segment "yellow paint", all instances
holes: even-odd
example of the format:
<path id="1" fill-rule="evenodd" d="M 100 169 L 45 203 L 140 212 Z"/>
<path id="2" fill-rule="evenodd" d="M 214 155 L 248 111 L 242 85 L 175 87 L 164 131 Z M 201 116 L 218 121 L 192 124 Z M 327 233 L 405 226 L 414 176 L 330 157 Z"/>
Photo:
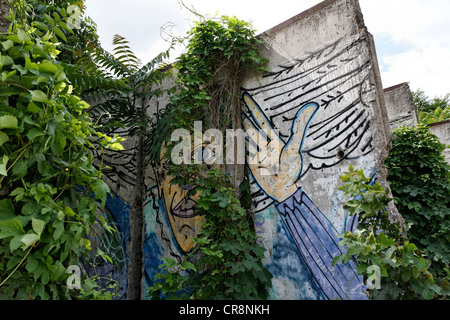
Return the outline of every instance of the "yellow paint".
<path id="1" fill-rule="evenodd" d="M 161 165 L 158 169 L 158 184 L 159 196 L 163 198 L 165 207 L 173 234 L 179 246 L 184 253 L 191 251 L 195 246 L 192 239 L 197 237 L 201 230 L 201 224 L 205 221 L 203 217 L 195 214 L 195 208 L 193 208 L 193 213 L 190 209 L 187 216 L 183 216 L 182 211 L 178 210 L 180 208 L 182 209 L 191 208 L 198 199 L 199 195 L 188 198 L 187 195 L 188 190 L 177 185 L 171 184 L 172 177 L 167 174 L 167 170 Z M 164 150 L 162 150 L 162 155 L 164 154 Z"/>

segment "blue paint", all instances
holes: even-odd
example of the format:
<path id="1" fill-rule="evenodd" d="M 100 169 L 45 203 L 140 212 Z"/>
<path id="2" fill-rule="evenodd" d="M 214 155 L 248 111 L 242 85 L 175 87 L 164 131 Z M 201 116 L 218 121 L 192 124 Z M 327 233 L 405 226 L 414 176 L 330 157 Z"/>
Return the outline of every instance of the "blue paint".
<path id="1" fill-rule="evenodd" d="M 123 238 L 125 242 L 128 242 L 130 238 L 130 231 L 129 222 L 130 206 L 127 204 L 115 194 L 108 194 L 107 199 L 105 206 L 107 210 L 111 213 L 113 217 L 118 224 L 120 228 L 118 231 L 122 233 Z"/>
<path id="2" fill-rule="evenodd" d="M 158 267 L 163 263 L 162 256 L 164 252 L 164 249 L 156 234 L 157 233 L 152 233 L 145 236 L 143 249 L 144 251 L 144 261 L 145 275 L 144 273 L 146 288 L 150 287 L 154 281 L 154 277 L 159 271 Z"/>
<path id="3" fill-rule="evenodd" d="M 308 267 L 309 272 L 314 278 L 327 298 L 332 300 L 336 299 L 347 300 L 366 300 L 367 296 L 364 293 L 363 279 L 356 271 L 356 265 L 352 262 L 345 265 L 339 264 L 333 268 L 332 263 L 333 258 L 343 253 L 345 250 L 338 245 L 339 241 L 338 234 L 333 226 L 323 214 L 313 203 L 309 197 L 301 190 L 298 190 L 296 194 L 277 206 L 283 221 L 304 262 Z"/>
<path id="4" fill-rule="evenodd" d="M 276 230 L 277 236 L 273 244 L 271 262 L 265 266 L 272 274 L 277 281 L 283 282 L 292 284 L 286 289 L 290 291 L 284 296 L 279 297 L 275 291 L 271 289 L 271 299 L 286 299 L 286 295 L 289 299 L 302 300 L 326 300 L 326 297 L 310 272 L 306 264 L 300 255 L 290 234 L 283 223 L 277 223 Z"/>

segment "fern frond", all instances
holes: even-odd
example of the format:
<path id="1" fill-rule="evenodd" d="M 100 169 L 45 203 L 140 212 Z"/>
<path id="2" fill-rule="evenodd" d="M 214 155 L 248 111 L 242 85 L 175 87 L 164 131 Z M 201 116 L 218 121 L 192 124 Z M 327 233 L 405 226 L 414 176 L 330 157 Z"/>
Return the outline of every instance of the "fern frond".
<path id="1" fill-rule="evenodd" d="M 138 70 L 140 64 L 139 60 L 131 49 L 129 45 L 129 41 L 124 37 L 118 34 L 114 35 L 112 44 L 114 45 L 113 54 L 117 61 L 127 68 L 128 70 L 133 71 Z"/>
<path id="2" fill-rule="evenodd" d="M 161 148 L 172 132 L 172 126 L 175 120 L 175 115 L 174 113 L 175 109 L 170 105 L 164 109 L 159 111 L 156 116 L 156 120 L 149 124 L 149 129 L 146 140 L 144 146 L 144 155 L 146 158 L 146 164 L 150 163 L 155 165 L 159 165 L 161 161 Z"/>
<path id="3" fill-rule="evenodd" d="M 106 51 L 102 49 L 98 49 L 94 54 L 94 58 L 98 66 L 106 72 L 109 72 L 113 76 L 118 78 L 127 77 L 131 76 L 132 72 L 125 66 L 116 59 L 113 55 Z"/>
<path id="4" fill-rule="evenodd" d="M 166 71 L 171 67 L 165 60 L 169 59 L 170 52 L 174 47 L 175 42 L 172 42 L 170 46 L 166 51 L 162 52 L 157 56 L 145 65 L 135 73 L 135 83 L 139 83 L 141 87 L 149 88 L 155 84 L 159 83 L 170 73 Z"/>

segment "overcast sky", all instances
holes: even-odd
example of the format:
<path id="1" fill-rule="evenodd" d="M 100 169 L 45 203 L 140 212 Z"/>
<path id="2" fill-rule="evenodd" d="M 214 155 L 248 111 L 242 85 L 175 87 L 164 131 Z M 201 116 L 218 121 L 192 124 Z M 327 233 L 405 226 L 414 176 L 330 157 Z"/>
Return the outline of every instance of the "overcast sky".
<path id="1" fill-rule="evenodd" d="M 450 0 L 360 0 L 366 25 L 375 38 L 384 88 L 404 82 L 409 82 L 413 91 L 421 87 L 430 97 L 443 96 L 450 91 Z M 164 38 L 170 39 L 160 31 L 162 26 L 173 25 L 165 31 L 175 36 L 184 36 L 195 17 L 189 11 L 181 7 L 177 0 L 86 0 L 88 15 L 97 23 L 99 36 L 104 48 L 110 51 L 113 34 L 119 34 L 126 37 L 130 42 L 133 50 L 144 63 L 149 61 L 160 52 L 168 48 L 169 44 Z M 202 14 L 234 15 L 240 19 L 251 22 L 258 34 L 321 2 L 321 0 L 184 0 L 185 4 L 192 6 Z"/>

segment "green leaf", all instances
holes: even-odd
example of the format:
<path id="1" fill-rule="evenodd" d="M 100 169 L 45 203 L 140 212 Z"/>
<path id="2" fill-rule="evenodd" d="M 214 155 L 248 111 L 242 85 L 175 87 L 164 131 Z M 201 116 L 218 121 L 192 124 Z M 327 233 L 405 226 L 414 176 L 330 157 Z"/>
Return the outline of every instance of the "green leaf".
<path id="1" fill-rule="evenodd" d="M 9 160 L 9 157 L 5 155 L 0 159 L 0 175 L 7 176 L 8 176 L 7 169 L 7 167 L 6 167 Z"/>
<path id="2" fill-rule="evenodd" d="M 59 21 L 59 23 L 58 23 L 60 27 L 69 32 L 73 34 L 74 34 L 74 31 L 63 21 Z"/>
<path id="3" fill-rule="evenodd" d="M 68 216 L 69 217 L 74 217 L 76 215 L 72 209 L 70 207 L 66 207 L 64 210 L 64 214 Z"/>
<path id="4" fill-rule="evenodd" d="M 30 141 L 33 141 L 36 137 L 43 136 L 44 134 L 44 132 L 39 128 L 33 128 L 28 132 L 27 136 Z"/>
<path id="5" fill-rule="evenodd" d="M 9 247 L 10 247 L 10 252 L 13 252 L 18 249 L 23 245 L 23 242 L 21 241 L 22 237 L 22 235 L 18 235 L 20 236 L 16 236 L 11 239 Z"/>
<path id="6" fill-rule="evenodd" d="M 20 43 L 25 44 L 25 42 L 27 42 L 31 40 L 31 38 L 29 34 L 25 31 L 20 29 L 17 30 L 17 35 Z"/>
<path id="7" fill-rule="evenodd" d="M 15 117 L 11 115 L 5 115 L 0 117 L 0 129 L 18 129 L 18 119 Z"/>
<path id="8" fill-rule="evenodd" d="M 59 239 L 65 230 L 64 227 L 64 223 L 60 221 L 56 221 L 53 225 L 53 226 L 55 229 L 55 231 L 53 233 L 53 238 L 56 242 Z"/>
<path id="9" fill-rule="evenodd" d="M 432 290 L 425 288 L 421 293 L 424 299 L 427 300 L 432 300 L 435 294 Z"/>
<path id="10" fill-rule="evenodd" d="M 411 278 L 413 274 L 411 270 L 409 269 L 405 269 L 402 273 L 401 277 L 403 282 L 408 282 Z"/>
<path id="11" fill-rule="evenodd" d="M 94 192 L 96 200 L 97 199 L 101 201 L 101 205 L 102 207 L 104 206 L 106 202 L 107 194 L 109 192 L 109 188 L 103 180 L 98 180 L 92 185 L 92 189 Z"/>
<path id="12" fill-rule="evenodd" d="M 40 206 L 33 202 L 30 202 L 28 203 L 22 207 L 22 213 L 27 216 L 30 216 L 34 214 L 38 214 L 41 211 Z"/>
<path id="13" fill-rule="evenodd" d="M 49 61 L 43 61 L 39 66 L 39 70 L 43 72 L 51 74 L 55 74 L 58 70 L 58 66 L 54 64 Z"/>
<path id="14" fill-rule="evenodd" d="M 413 257 L 412 259 L 416 268 L 420 270 L 422 270 L 426 268 L 427 267 L 427 263 L 425 259 L 418 257 Z"/>
<path id="15" fill-rule="evenodd" d="M 34 21 L 33 20 L 32 25 L 38 26 L 37 27 L 40 29 L 44 31 L 48 31 L 49 28 L 43 23 L 38 21 Z"/>
<path id="16" fill-rule="evenodd" d="M 53 30 L 64 42 L 67 42 L 67 39 L 65 35 L 62 30 L 58 27 L 54 27 Z"/>
<path id="17" fill-rule="evenodd" d="M 177 263 L 174 259 L 168 258 L 164 258 L 163 260 L 165 265 L 164 267 L 168 269 L 169 269 L 177 265 Z"/>
<path id="18" fill-rule="evenodd" d="M 34 103 L 35 102 L 31 102 L 28 104 L 27 111 L 28 111 L 35 114 L 40 113 L 38 112 L 42 111 L 42 108 L 41 108 Z"/>
<path id="19" fill-rule="evenodd" d="M 9 140 L 9 139 L 8 135 L 3 132 L 0 132 L 0 147 L 4 145 L 4 143 L 8 142 Z"/>
<path id="20" fill-rule="evenodd" d="M 45 14 L 44 17 L 46 21 L 47 21 L 50 26 L 55 26 L 55 22 L 49 15 Z"/>
<path id="21" fill-rule="evenodd" d="M 14 166 L 12 170 L 13 171 L 13 175 L 17 176 L 19 179 L 24 177 L 26 175 L 27 171 L 28 164 L 28 160 L 19 160 Z"/>
<path id="22" fill-rule="evenodd" d="M 185 261 L 182 266 L 183 271 L 184 270 L 188 270 L 188 269 L 193 271 L 196 272 L 197 272 L 197 270 L 194 264 L 190 263 L 192 262 Z"/>
<path id="23" fill-rule="evenodd" d="M 21 236 L 26 232 L 24 232 L 22 224 L 19 219 L 13 218 L 14 219 L 6 220 L 0 220 L 0 239 L 9 238 L 7 237 L 16 236 Z"/>
<path id="24" fill-rule="evenodd" d="M 32 255 L 29 259 L 27 264 L 26 265 L 26 269 L 29 273 L 33 273 L 37 268 L 39 265 L 39 261 L 35 258 Z"/>
<path id="25" fill-rule="evenodd" d="M 3 55 L 2 56 L 0 52 L 0 69 L 4 68 L 3 67 L 3 66 L 7 65 L 11 65 L 15 62 L 14 61 L 10 56 Z"/>
<path id="26" fill-rule="evenodd" d="M 26 70 L 30 71 L 35 74 L 38 74 L 39 66 L 37 63 L 33 62 L 32 62 L 30 58 L 26 58 L 25 61 L 25 66 Z"/>
<path id="27" fill-rule="evenodd" d="M 5 82 L 11 77 L 15 75 L 17 72 L 17 70 L 13 70 L 7 73 L 8 72 L 2 72 L 2 81 Z M 17 89 L 21 90 L 18 88 L 17 88 Z"/>
<path id="28" fill-rule="evenodd" d="M 45 222 L 41 220 L 33 218 L 32 219 L 32 226 L 33 230 L 38 236 L 39 237 L 41 236 L 45 226 Z"/>
<path id="29" fill-rule="evenodd" d="M 24 250 L 25 250 L 30 247 L 37 243 L 40 239 L 40 237 L 36 234 L 27 234 L 21 238 L 21 242 L 24 244 L 22 248 Z"/>
<path id="30" fill-rule="evenodd" d="M 30 91 L 32 99 L 32 101 L 41 102 L 45 103 L 49 102 L 49 100 L 47 94 L 46 94 L 40 90 L 32 90 L 34 91 Z"/>
<path id="31" fill-rule="evenodd" d="M 97 248 L 97 253 L 105 262 L 113 264 L 113 260 L 103 251 L 101 249 Z"/>
<path id="32" fill-rule="evenodd" d="M 0 220 L 6 220 L 13 219 L 15 216 L 14 208 L 10 199 L 3 199 L 5 200 L 0 200 Z"/>
<path id="33" fill-rule="evenodd" d="M 232 268 L 230 273 L 232 276 L 238 273 L 243 272 L 245 271 L 245 267 L 240 263 L 231 263 Z"/>
<path id="34" fill-rule="evenodd" d="M 14 46 L 14 42 L 10 40 L 7 40 L 3 42 L 2 41 L 2 45 L 5 51 L 6 51 L 13 47 Z"/>
<path id="35" fill-rule="evenodd" d="M 17 95 L 23 92 L 22 91 L 22 90 L 16 87 L 12 87 L 7 85 L 4 85 L 0 87 L 0 97 L 5 97 L 13 95 Z M 9 75 L 5 75 L 4 78 L 7 78 L 8 76 Z M 3 74 L 2 77 L 3 79 Z M 1 80 L 4 81 L 6 80 Z"/>

